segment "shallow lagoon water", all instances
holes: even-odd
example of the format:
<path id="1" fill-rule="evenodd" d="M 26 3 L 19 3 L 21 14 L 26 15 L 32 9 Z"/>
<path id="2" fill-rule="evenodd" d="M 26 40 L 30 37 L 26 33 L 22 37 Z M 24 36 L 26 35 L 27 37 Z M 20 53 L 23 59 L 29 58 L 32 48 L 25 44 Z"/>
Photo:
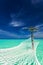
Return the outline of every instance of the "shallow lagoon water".
<path id="1" fill-rule="evenodd" d="M 17 46 L 26 39 L 0 39 L 0 49 L 7 48 L 9 48 Z"/>
<path id="2" fill-rule="evenodd" d="M 37 54 L 37 56 L 40 63 L 41 61 L 41 65 L 43 65 L 43 39 L 38 39 L 39 43 L 39 44 L 36 50 Z"/>
<path id="3" fill-rule="evenodd" d="M 30 49 L 31 48 L 31 42 L 30 39 L 16 39 L 16 40 L 13 39 L 13 40 L 6 40 L 4 39 L 4 40 L 1 39 L 0 41 L 0 65 L 43 65 L 43 39 L 37 39 L 34 41 L 35 42 L 35 47 L 37 47 L 36 50 L 35 50 L 36 52 L 35 53 Z M 38 59 L 34 61 L 34 54 L 35 54 L 36 59 Z M 38 43 L 38 46 L 37 46 L 37 43 Z M 37 63 L 38 62 L 38 64 Z M 31 57 L 31 58 L 30 58 Z M 38 61 L 37 60 L 38 60 Z"/>

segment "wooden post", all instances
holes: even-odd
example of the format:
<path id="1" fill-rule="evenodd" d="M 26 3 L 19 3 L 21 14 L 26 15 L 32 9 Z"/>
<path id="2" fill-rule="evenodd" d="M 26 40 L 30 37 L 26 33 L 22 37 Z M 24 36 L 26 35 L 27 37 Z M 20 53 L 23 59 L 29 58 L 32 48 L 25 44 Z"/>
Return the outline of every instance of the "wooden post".
<path id="1" fill-rule="evenodd" d="M 32 45 L 32 49 L 34 49 L 34 39 L 33 30 L 31 33 L 31 39 Z"/>
<path id="2" fill-rule="evenodd" d="M 22 29 L 25 29 L 30 30 L 31 34 L 31 39 L 32 45 L 32 49 L 34 49 L 34 32 L 38 30 L 37 28 L 31 26 L 30 28 L 26 27 Z"/>

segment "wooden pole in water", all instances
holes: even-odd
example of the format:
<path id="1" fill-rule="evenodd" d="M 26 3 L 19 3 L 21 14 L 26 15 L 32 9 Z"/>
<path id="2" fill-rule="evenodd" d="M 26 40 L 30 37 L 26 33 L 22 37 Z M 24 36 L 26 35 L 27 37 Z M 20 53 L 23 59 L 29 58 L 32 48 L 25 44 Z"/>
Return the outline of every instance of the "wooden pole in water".
<path id="1" fill-rule="evenodd" d="M 33 35 L 34 31 L 34 29 L 35 28 L 31 27 L 29 29 L 31 33 L 31 39 L 32 45 L 32 49 L 34 49 L 34 33 Z"/>
<path id="2" fill-rule="evenodd" d="M 31 39 L 32 45 L 32 49 L 34 49 L 34 32 L 38 29 L 34 27 L 27 28 L 29 27 L 25 27 L 22 29 L 26 29 L 30 30 L 31 34 Z"/>
<path id="3" fill-rule="evenodd" d="M 34 39 L 33 30 L 31 33 L 31 39 L 32 45 L 32 49 L 34 49 Z"/>
<path id="4" fill-rule="evenodd" d="M 37 31 L 37 28 L 33 27 L 30 27 L 29 29 L 31 33 L 31 39 L 32 45 L 32 49 L 34 49 L 34 32 Z"/>

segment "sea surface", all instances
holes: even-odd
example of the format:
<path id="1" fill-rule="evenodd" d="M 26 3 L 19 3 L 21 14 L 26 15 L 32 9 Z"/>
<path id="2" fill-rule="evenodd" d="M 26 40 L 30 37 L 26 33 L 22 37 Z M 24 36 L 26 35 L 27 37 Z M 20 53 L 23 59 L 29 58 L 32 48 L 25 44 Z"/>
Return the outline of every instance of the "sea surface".
<path id="1" fill-rule="evenodd" d="M 35 50 L 33 51 L 31 47 L 31 39 L 0 39 L 0 65 L 43 65 L 43 39 L 36 39 L 34 40 L 34 44 Z"/>

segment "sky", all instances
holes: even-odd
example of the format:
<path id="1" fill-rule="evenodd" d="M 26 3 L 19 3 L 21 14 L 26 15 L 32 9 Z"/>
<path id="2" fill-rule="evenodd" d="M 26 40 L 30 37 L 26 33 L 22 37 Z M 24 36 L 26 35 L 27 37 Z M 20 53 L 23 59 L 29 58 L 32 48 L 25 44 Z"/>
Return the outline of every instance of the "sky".
<path id="1" fill-rule="evenodd" d="M 15 39 L 28 38 L 30 37 L 30 31 L 21 29 L 24 27 L 31 27 L 31 26 L 39 28 L 39 30 L 38 31 L 34 33 L 34 36 L 37 38 L 43 38 L 43 0 L 0 0 L 0 39 Z"/>

